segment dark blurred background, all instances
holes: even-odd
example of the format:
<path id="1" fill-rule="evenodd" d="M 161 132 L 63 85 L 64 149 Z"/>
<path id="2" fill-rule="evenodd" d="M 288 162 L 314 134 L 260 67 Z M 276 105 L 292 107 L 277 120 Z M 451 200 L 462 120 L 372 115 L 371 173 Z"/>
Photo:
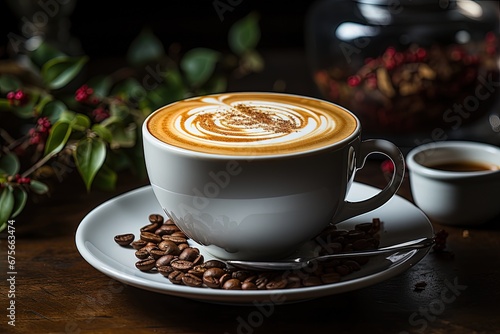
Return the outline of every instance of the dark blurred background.
<path id="1" fill-rule="evenodd" d="M 232 24 L 253 12 L 258 13 L 261 36 L 257 49 L 263 57 L 265 65 L 264 71 L 258 74 L 253 74 L 230 84 L 228 90 L 275 90 L 319 96 L 319 92 L 313 82 L 311 72 L 307 64 L 304 47 L 304 29 L 306 13 L 313 1 L 292 0 L 288 1 L 240 0 L 200 0 L 166 1 L 162 2 L 147 0 L 117 4 L 94 0 L 80 1 L 76 0 L 73 8 L 67 15 L 67 29 L 60 29 L 59 33 L 72 35 L 73 39 L 72 49 L 78 49 L 78 53 L 90 56 L 91 64 L 107 61 L 104 72 L 110 72 L 113 66 L 119 66 L 119 61 L 123 59 L 131 42 L 143 28 L 149 28 L 162 42 L 166 49 L 174 43 L 181 48 L 181 52 L 194 47 L 205 47 L 223 51 L 228 51 L 228 32 Z M 36 11 L 50 15 L 56 6 L 61 6 L 57 9 L 72 7 L 72 0 L 0 0 L 0 59 L 8 56 L 7 45 L 12 34 L 23 36 L 22 28 L 29 29 L 29 25 L 37 20 Z M 27 4 L 32 7 L 30 14 L 19 15 L 14 8 L 28 13 Z"/>
<path id="2" fill-rule="evenodd" d="M 198 0 L 168 1 L 162 2 L 147 0 L 126 3 L 118 7 L 116 3 L 106 3 L 102 1 L 88 0 L 86 1 L 77 1 L 73 11 L 69 16 L 71 34 L 79 40 L 85 53 L 92 57 L 120 56 L 125 53 L 130 42 L 140 31 L 143 27 L 150 27 L 167 46 L 175 42 L 186 48 L 201 46 L 222 49 L 227 48 L 227 32 L 232 23 L 252 12 L 259 13 L 262 32 L 261 42 L 259 48 L 264 49 L 289 48 L 303 48 L 304 36 L 303 30 L 305 13 L 312 2 L 296 0 L 284 1 L 244 0 Z M 8 3 L 31 2 L 41 10 L 50 14 L 50 10 L 46 10 L 39 4 L 45 4 L 49 9 L 70 1 L 63 0 L 20 1 L 16 0 L 8 1 L 0 1 L 1 46 L 6 45 L 8 32 L 21 33 L 18 18 Z M 27 15 L 25 19 L 33 23 L 37 18 Z M 219 12 L 214 8 L 218 3 Z M 230 3 L 237 4 L 231 7 Z"/>

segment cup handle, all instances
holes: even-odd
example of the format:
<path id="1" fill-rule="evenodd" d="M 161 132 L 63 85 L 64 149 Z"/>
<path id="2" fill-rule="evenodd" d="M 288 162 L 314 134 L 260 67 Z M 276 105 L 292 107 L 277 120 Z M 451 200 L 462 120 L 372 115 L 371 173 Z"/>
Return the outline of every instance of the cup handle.
<path id="1" fill-rule="evenodd" d="M 402 183 L 405 171 L 405 161 L 402 153 L 397 146 L 387 140 L 377 139 L 372 139 L 361 142 L 359 159 L 357 159 L 357 163 L 356 170 L 363 168 L 366 158 L 371 154 L 380 153 L 388 157 L 392 162 L 394 166 L 393 174 L 391 179 L 384 189 L 372 197 L 368 199 L 356 202 L 352 202 L 346 201 L 339 213 L 334 216 L 333 223 L 335 224 L 358 215 L 366 213 L 380 207 L 395 195 Z"/>

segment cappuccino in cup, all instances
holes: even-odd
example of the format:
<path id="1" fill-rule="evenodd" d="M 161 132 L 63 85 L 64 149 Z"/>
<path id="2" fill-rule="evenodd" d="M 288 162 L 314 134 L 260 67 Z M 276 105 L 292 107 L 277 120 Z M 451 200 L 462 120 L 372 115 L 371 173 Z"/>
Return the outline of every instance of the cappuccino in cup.
<path id="1" fill-rule="evenodd" d="M 404 158 L 396 145 L 384 140 L 361 141 L 361 124 L 355 115 L 342 107 L 326 101 L 298 95 L 260 92 L 240 92 L 200 96 L 172 103 L 156 110 L 146 119 L 142 127 L 145 159 L 149 179 L 156 198 L 165 212 L 183 232 L 215 256 L 224 259 L 244 259 L 261 260 L 282 258 L 318 234 L 327 226 L 380 207 L 392 197 L 400 186 L 404 172 Z M 376 195 L 362 202 L 348 202 L 346 198 L 357 169 L 362 168 L 365 158 L 372 153 L 383 153 L 394 162 L 395 171 L 387 186 Z"/>
<path id="2" fill-rule="evenodd" d="M 332 106 L 320 100 L 308 99 L 298 96 L 253 93 L 245 94 L 232 93 L 212 96 L 203 96 L 181 101 L 160 109 L 147 122 L 148 131 L 157 139 L 171 145 L 188 150 L 219 155 L 236 155 L 240 156 L 290 154 L 315 150 L 339 142 L 353 133 L 358 125 L 356 119 L 348 112 L 331 112 Z"/>

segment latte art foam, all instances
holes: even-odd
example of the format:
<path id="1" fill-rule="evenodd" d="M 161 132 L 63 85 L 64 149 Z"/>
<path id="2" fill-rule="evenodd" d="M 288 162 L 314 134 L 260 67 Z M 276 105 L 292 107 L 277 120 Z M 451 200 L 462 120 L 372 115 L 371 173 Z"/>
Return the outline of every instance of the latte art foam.
<path id="1" fill-rule="evenodd" d="M 178 147 L 194 151 L 227 155 L 263 155 L 292 153 L 310 150 L 335 143 L 347 137 L 355 131 L 357 123 L 354 117 L 345 111 L 327 102 L 290 95 L 258 93 L 229 93 L 188 99 L 164 107 L 155 112 L 148 121 L 148 130 L 159 140 Z"/>

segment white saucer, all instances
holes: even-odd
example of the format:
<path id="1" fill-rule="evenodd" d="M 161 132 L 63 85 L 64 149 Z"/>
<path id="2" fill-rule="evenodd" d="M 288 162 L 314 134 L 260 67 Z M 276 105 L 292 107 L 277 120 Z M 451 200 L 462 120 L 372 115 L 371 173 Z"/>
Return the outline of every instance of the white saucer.
<path id="1" fill-rule="evenodd" d="M 384 281 L 402 273 L 421 260 L 427 254 L 428 249 L 416 250 L 395 255 L 388 258 L 381 257 L 373 258 L 357 272 L 344 277 L 343 281 L 337 283 L 312 287 L 277 290 L 225 290 L 206 288 L 198 288 L 172 284 L 168 279 L 158 273 L 147 273 L 139 271 L 135 266 L 136 260 L 133 249 L 119 246 L 113 239 L 115 235 L 126 233 L 134 233 L 137 240 L 139 229 L 148 223 L 148 216 L 152 213 L 163 213 L 150 187 L 146 186 L 121 195 L 102 204 L 90 212 L 81 222 L 76 233 L 76 246 L 82 257 L 92 266 L 103 273 L 126 284 L 147 290 L 165 294 L 210 302 L 240 304 L 256 302 L 268 302 L 279 296 L 280 303 L 301 301 L 358 289 Z M 369 213 L 348 220 L 339 224 L 340 228 L 350 229 L 356 224 L 370 221 L 374 218 L 380 218 L 383 223 L 381 234 L 381 246 L 388 245 L 414 239 L 434 236 L 433 228 L 425 214 L 410 202 L 396 195 L 383 206 Z M 379 189 L 355 182 L 350 191 L 349 200 L 361 200 L 375 194 Z M 192 243 L 200 249 L 207 260 L 214 257 L 204 252 L 202 246 Z"/>

